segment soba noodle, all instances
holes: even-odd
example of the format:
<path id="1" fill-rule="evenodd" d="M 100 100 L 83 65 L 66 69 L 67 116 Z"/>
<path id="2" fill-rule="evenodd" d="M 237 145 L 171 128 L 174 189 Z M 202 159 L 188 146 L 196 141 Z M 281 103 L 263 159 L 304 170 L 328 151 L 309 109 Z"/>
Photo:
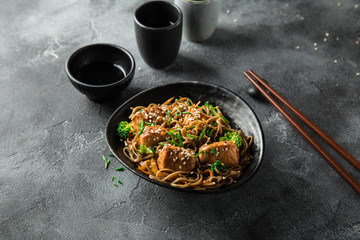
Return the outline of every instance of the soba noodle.
<path id="1" fill-rule="evenodd" d="M 132 114 L 128 117 L 132 120 L 130 124 L 138 124 L 139 118 L 142 119 L 139 127 L 134 127 L 135 129 L 125 140 L 124 153 L 130 160 L 138 164 L 138 170 L 146 174 L 151 178 L 163 183 L 167 183 L 173 186 L 181 188 L 204 189 L 212 189 L 234 183 L 241 176 L 244 167 L 250 163 L 253 157 L 250 153 L 250 148 L 253 142 L 253 136 L 245 136 L 241 130 L 232 129 L 228 121 L 223 115 L 219 108 L 208 104 L 201 105 L 201 102 L 193 103 L 191 99 L 183 97 L 176 99 L 173 97 L 163 103 L 159 104 L 152 103 L 146 107 L 144 106 L 137 106 L 132 109 Z M 239 151 L 240 158 L 238 164 L 228 167 L 223 172 L 216 168 L 211 168 L 211 164 L 204 164 L 199 161 L 199 154 L 203 154 L 203 151 L 199 153 L 199 149 L 204 146 L 218 142 L 220 137 L 224 136 L 226 132 L 236 132 L 241 136 L 242 142 Z M 159 153 L 167 146 L 171 146 L 178 147 L 189 153 L 194 154 L 196 160 L 194 169 L 190 170 L 176 170 L 168 168 L 159 169 Z M 157 144 L 149 147 L 151 152 L 140 154 L 139 151 L 142 133 L 146 128 L 152 126 L 156 126 L 165 130 L 168 136 Z M 152 109 L 155 111 L 149 113 L 148 109 Z"/>

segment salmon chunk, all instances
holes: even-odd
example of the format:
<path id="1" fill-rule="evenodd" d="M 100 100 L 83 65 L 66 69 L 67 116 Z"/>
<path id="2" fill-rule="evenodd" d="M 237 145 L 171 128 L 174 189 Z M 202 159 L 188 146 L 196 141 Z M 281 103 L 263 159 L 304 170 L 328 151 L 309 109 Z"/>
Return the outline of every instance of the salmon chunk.
<path id="1" fill-rule="evenodd" d="M 184 125 L 188 125 L 193 121 L 197 119 L 200 120 L 207 120 L 208 118 L 208 116 L 201 110 L 199 110 L 194 106 L 189 109 L 190 114 L 186 114 L 184 118 L 183 123 Z"/>
<path id="2" fill-rule="evenodd" d="M 140 124 L 142 121 L 143 120 L 149 123 L 155 123 L 157 118 L 159 117 L 163 117 L 166 115 L 166 111 L 163 109 L 157 106 L 153 106 L 155 107 L 149 107 L 145 108 L 141 111 L 139 111 L 136 113 L 134 115 L 131 120 L 132 120 L 132 124 L 136 132 L 140 130 Z"/>
<path id="3" fill-rule="evenodd" d="M 236 144 L 232 141 L 219 141 L 221 142 L 216 142 L 211 144 L 202 146 L 199 150 L 199 152 L 203 151 L 199 156 L 200 163 L 203 165 L 209 164 L 213 164 L 216 160 L 220 160 L 223 163 L 228 167 L 234 166 L 239 164 L 239 149 Z"/>
<path id="4" fill-rule="evenodd" d="M 138 141 L 139 145 L 144 145 L 148 147 L 157 145 L 160 142 L 165 141 L 167 136 L 166 129 L 160 126 L 146 126 L 146 127 L 143 133 L 139 136 L 139 140 Z"/>
<path id="5" fill-rule="evenodd" d="M 157 162 L 159 169 L 169 168 L 170 169 L 177 171 L 179 170 L 184 171 L 190 171 L 194 169 L 195 167 L 196 159 L 194 156 L 194 151 L 178 147 L 172 145 L 168 145 L 163 148 L 159 153 L 159 158 L 158 156 Z"/>

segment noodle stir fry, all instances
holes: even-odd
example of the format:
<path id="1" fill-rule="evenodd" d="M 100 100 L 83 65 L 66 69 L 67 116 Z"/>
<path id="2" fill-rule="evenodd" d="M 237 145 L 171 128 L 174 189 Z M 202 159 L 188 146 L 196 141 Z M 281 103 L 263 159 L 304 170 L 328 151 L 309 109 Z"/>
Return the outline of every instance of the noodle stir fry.
<path id="1" fill-rule="evenodd" d="M 219 108 L 206 101 L 203 105 L 200 101 L 195 104 L 191 99 L 183 97 L 177 99 L 173 97 L 161 104 L 153 103 L 146 107 L 142 106 L 133 107 L 129 122 L 123 121 L 119 123 L 117 131 L 120 138 L 125 143 L 124 153 L 129 159 L 138 164 L 138 170 L 146 174 L 151 178 L 180 188 L 205 189 L 211 189 L 234 183 L 241 176 L 243 168 L 250 163 L 253 157 L 250 153 L 250 147 L 253 142 L 253 137 L 244 135 L 241 130 L 232 129 L 228 121 L 224 116 Z"/>

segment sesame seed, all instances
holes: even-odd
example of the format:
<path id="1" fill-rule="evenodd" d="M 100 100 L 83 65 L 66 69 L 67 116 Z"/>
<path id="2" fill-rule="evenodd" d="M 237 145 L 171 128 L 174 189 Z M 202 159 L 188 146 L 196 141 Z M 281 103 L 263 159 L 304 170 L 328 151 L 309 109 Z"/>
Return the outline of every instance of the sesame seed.
<path id="1" fill-rule="evenodd" d="M 300 49 L 300 46 L 296 46 L 296 49 Z"/>
<path id="2" fill-rule="evenodd" d="M 184 166 L 186 163 L 186 161 L 184 161 L 183 164 Z"/>
<path id="3" fill-rule="evenodd" d="M 182 166 L 179 166 L 179 169 L 182 169 Z"/>
<path id="4" fill-rule="evenodd" d="M 235 22 L 237 22 L 237 19 L 232 20 Z"/>
<path id="5" fill-rule="evenodd" d="M 317 51 L 319 49 L 316 47 L 315 46 L 314 51 Z"/>
<path id="6" fill-rule="evenodd" d="M 143 69 L 140 67 L 138 67 L 138 70 L 141 71 Z"/>
<path id="7" fill-rule="evenodd" d="M 328 37 L 329 37 L 329 33 L 325 33 L 325 36 Z"/>
<path id="8" fill-rule="evenodd" d="M 338 1 L 337 6 L 340 7 L 341 5 L 340 1 L 339 3 Z"/>
<path id="9" fill-rule="evenodd" d="M 334 60 L 334 63 L 337 63 L 337 60 Z"/>
<path id="10" fill-rule="evenodd" d="M 355 44 L 358 45 L 359 45 L 360 42 L 359 41 L 355 41 Z"/>
<path id="11" fill-rule="evenodd" d="M 357 4 L 355 4 L 354 7 L 356 9 L 360 6 Z"/>
<path id="12" fill-rule="evenodd" d="M 338 37 L 336 37 L 336 40 L 339 41 L 341 39 Z"/>
<path id="13" fill-rule="evenodd" d="M 327 38 L 324 38 L 323 41 L 326 42 L 327 42 Z"/>
<path id="14" fill-rule="evenodd" d="M 226 12 L 228 15 L 230 12 L 229 8 Z"/>
<path id="15" fill-rule="evenodd" d="M 222 178 L 225 179 L 224 175 Z"/>
<path id="16" fill-rule="evenodd" d="M 360 76 L 360 75 L 359 71 L 357 74 L 356 72 L 356 76 Z"/>
<path id="17" fill-rule="evenodd" d="M 318 43 L 314 42 L 314 46 L 317 46 L 317 44 Z"/>

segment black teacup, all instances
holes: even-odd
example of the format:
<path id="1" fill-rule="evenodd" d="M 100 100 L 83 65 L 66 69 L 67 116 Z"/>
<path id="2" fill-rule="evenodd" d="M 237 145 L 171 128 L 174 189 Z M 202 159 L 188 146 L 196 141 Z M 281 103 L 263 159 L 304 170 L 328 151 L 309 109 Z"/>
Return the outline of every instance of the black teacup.
<path id="1" fill-rule="evenodd" d="M 148 65 L 154 68 L 163 68 L 174 62 L 178 54 L 180 46 L 182 34 L 182 12 L 175 4 L 164 1 L 150 1 L 137 8 L 134 15 L 135 31 L 137 43 L 141 56 Z"/>

